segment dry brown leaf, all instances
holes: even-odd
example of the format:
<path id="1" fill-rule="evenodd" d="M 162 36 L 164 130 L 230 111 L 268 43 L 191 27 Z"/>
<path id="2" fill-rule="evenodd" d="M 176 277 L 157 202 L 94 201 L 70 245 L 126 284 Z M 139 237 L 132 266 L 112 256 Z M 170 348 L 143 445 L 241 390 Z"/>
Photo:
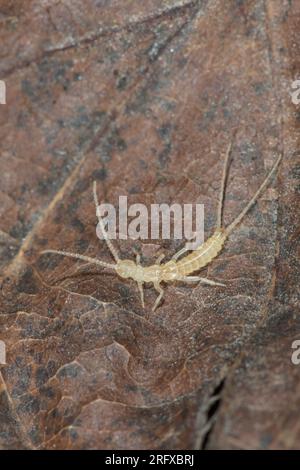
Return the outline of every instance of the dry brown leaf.
<path id="1" fill-rule="evenodd" d="M 97 449 L 299 448 L 299 369 L 291 363 L 291 343 L 300 336 L 298 287 L 296 178 L 299 109 L 290 101 L 289 87 L 299 70 L 299 3 L 256 0 L 134 1 L 0 1 L 1 77 L 7 84 L 7 105 L 0 105 L 1 159 L 0 185 L 1 337 L 7 348 L 7 365 L 1 368 L 0 423 L 0 448 Z M 153 314 L 150 309 L 157 295 L 153 289 L 146 289 L 146 309 L 142 309 L 135 283 L 61 256 L 39 254 L 46 248 L 76 251 L 111 262 L 110 254 L 95 232 L 96 222 L 91 187 L 94 178 L 98 181 L 100 200 L 116 204 L 120 195 L 127 195 L 130 202 L 204 202 L 207 234 L 213 230 L 224 152 L 235 132 L 232 162 L 225 203 L 225 224 L 233 220 L 261 182 L 277 155 L 284 153 L 277 179 L 229 240 L 223 253 L 208 267 L 209 277 L 226 283 L 226 289 L 203 286 L 167 285 L 163 304 Z M 178 242 L 119 242 L 122 255 L 133 260 L 135 249 L 141 252 L 143 263 L 152 263 L 162 249 L 169 257 L 179 248 Z"/>

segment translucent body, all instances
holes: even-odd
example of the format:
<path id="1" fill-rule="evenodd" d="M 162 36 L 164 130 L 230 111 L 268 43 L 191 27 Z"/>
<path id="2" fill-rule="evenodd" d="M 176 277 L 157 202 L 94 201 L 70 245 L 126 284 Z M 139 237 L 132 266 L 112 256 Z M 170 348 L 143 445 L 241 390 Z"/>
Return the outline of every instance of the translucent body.
<path id="1" fill-rule="evenodd" d="M 189 249 L 185 247 L 174 255 L 172 259 L 165 263 L 161 264 L 161 256 L 154 265 L 146 267 L 141 266 L 140 261 L 140 257 L 138 254 L 136 261 L 120 259 L 120 256 L 105 232 L 101 218 L 98 217 L 100 228 L 103 232 L 104 238 L 116 263 L 112 264 L 83 255 L 64 251 L 52 250 L 45 250 L 45 252 L 54 253 L 79 259 L 104 267 L 115 270 L 120 277 L 125 278 L 130 278 L 137 282 L 140 293 L 143 307 L 144 305 L 143 283 L 152 283 L 159 294 L 154 305 L 153 310 L 158 306 L 163 294 L 163 290 L 159 283 L 177 281 L 192 282 L 202 282 L 206 284 L 217 286 L 224 286 L 224 284 L 208 279 L 191 275 L 209 264 L 221 251 L 228 236 L 242 220 L 246 214 L 254 204 L 276 170 L 281 160 L 281 155 L 276 161 L 271 170 L 255 194 L 242 211 L 228 227 L 222 227 L 222 212 L 229 157 L 231 145 L 229 145 L 225 157 L 225 163 L 223 169 L 221 188 L 221 193 L 219 201 L 217 220 L 217 228 L 211 237 L 195 250 L 185 254 Z M 96 209 L 99 205 L 96 192 L 96 184 L 94 181 L 94 198 Z"/>
<path id="2" fill-rule="evenodd" d="M 179 280 L 184 277 L 197 271 L 209 264 L 219 253 L 222 249 L 227 237 L 224 229 L 219 229 L 211 237 L 196 250 L 192 252 L 179 261 L 172 260 L 162 264 L 156 264 L 146 267 L 139 265 L 130 260 L 119 260 L 116 267 L 116 271 L 119 276 L 125 278 L 130 278 L 139 283 L 152 283 L 169 282 Z"/>

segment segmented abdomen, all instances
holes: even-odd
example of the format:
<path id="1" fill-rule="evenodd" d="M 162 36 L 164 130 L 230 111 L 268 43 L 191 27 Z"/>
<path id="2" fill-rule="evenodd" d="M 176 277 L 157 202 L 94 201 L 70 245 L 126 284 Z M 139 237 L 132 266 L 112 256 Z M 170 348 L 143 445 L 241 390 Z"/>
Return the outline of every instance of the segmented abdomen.
<path id="1" fill-rule="evenodd" d="M 211 260 L 215 258 L 222 249 L 227 237 L 224 231 L 218 230 L 205 242 L 196 250 L 192 252 L 177 262 L 177 271 L 180 276 L 186 276 L 194 272 L 207 265 Z"/>

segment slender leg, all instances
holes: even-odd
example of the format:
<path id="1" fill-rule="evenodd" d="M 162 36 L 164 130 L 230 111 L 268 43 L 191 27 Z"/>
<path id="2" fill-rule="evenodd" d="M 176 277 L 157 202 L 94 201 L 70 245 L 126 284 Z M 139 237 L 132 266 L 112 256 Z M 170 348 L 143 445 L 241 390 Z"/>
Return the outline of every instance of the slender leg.
<path id="1" fill-rule="evenodd" d="M 204 283 L 210 285 L 226 287 L 226 285 L 222 283 L 217 282 L 206 278 L 204 278 L 197 276 L 185 276 L 187 277 L 183 277 L 179 280 L 186 282 L 197 282 Z"/>
<path id="2" fill-rule="evenodd" d="M 191 250 L 187 248 L 185 244 L 185 246 L 183 248 L 173 255 L 172 260 L 176 260 L 188 251 L 189 251 Z"/>
<path id="3" fill-rule="evenodd" d="M 144 309 L 145 305 L 144 302 L 144 298 L 143 283 L 141 282 L 136 283 L 138 284 L 138 287 L 140 294 L 142 306 Z"/>
<path id="4" fill-rule="evenodd" d="M 97 195 L 96 181 L 94 181 L 93 184 L 93 193 L 96 210 L 96 213 L 101 231 L 102 234 L 105 240 L 110 251 L 116 262 L 120 260 L 119 254 L 115 247 L 113 245 L 106 232 L 102 219 L 98 214 L 97 208 L 98 210 L 99 203 Z"/>
<path id="5" fill-rule="evenodd" d="M 166 255 L 163 254 L 159 255 L 159 256 L 156 261 L 155 264 L 160 265 L 162 260 L 165 256 Z"/>
<path id="6" fill-rule="evenodd" d="M 159 294 L 156 300 L 152 309 L 153 313 L 155 311 L 158 306 L 160 302 L 164 292 L 159 283 L 154 283 L 154 287 L 159 293 Z"/>
<path id="7" fill-rule="evenodd" d="M 188 249 L 188 244 L 192 242 L 192 240 L 196 238 L 196 234 L 193 235 L 193 236 L 189 241 L 183 248 L 173 255 L 172 260 L 176 260 L 187 252 L 189 251 L 193 251 L 189 248 Z"/>
<path id="8" fill-rule="evenodd" d="M 141 301 L 143 309 L 145 307 L 144 302 L 144 295 L 143 286 L 143 282 L 137 282 L 139 291 L 140 293 Z M 137 253 L 136 256 L 136 264 L 140 266 L 140 254 Z"/>

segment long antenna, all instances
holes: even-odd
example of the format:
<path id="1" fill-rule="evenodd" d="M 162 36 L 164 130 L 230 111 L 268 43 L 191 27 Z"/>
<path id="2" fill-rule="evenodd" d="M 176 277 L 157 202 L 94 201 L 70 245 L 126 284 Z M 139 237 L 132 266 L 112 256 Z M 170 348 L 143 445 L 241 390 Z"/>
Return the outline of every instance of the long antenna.
<path id="1" fill-rule="evenodd" d="M 104 226 L 102 218 L 98 215 L 98 213 L 97 209 L 99 205 L 99 203 L 97 195 L 97 190 L 96 181 L 94 181 L 93 184 L 93 193 L 96 210 L 96 213 L 101 231 L 104 238 L 110 251 L 116 262 L 120 261 L 119 253 L 113 245 L 111 241 L 108 236 Z"/>
<path id="2" fill-rule="evenodd" d="M 45 250 L 41 252 L 42 254 L 49 253 L 58 254 L 63 256 L 70 257 L 78 259 L 85 261 L 105 267 L 113 269 L 115 269 L 115 265 L 99 260 L 92 258 L 88 256 L 78 254 L 64 251 L 56 250 L 48 249 L 50 250 Z"/>
<path id="3" fill-rule="evenodd" d="M 227 235 L 231 233 L 234 229 L 242 220 L 247 213 L 255 203 L 260 195 L 267 185 L 272 176 L 275 172 L 282 158 L 282 155 L 280 155 L 273 166 L 271 170 L 261 185 L 252 198 L 246 206 L 231 224 L 225 228 L 225 232 Z"/>

